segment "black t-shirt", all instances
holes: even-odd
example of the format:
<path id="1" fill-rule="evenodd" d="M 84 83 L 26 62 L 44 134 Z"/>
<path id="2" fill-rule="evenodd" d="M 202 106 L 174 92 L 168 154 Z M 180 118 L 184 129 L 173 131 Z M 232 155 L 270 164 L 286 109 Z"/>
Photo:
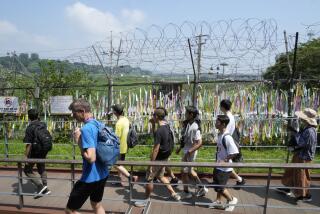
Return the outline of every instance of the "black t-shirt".
<path id="1" fill-rule="evenodd" d="M 163 125 L 159 127 L 155 133 L 154 138 L 154 145 L 160 144 L 160 146 L 158 154 L 156 158 L 156 160 L 164 160 L 166 159 L 171 155 L 173 147 L 173 138 L 169 125 Z"/>

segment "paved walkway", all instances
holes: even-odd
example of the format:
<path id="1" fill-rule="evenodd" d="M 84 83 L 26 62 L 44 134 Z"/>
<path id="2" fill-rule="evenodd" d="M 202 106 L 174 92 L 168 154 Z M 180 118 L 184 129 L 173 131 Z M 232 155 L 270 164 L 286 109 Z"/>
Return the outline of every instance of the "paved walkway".
<path id="1" fill-rule="evenodd" d="M 52 192 L 51 195 L 36 199 L 31 196 L 24 196 L 24 207 L 21 211 L 25 213 L 64 213 L 64 208 L 67 202 L 67 197 L 71 190 L 70 175 L 69 173 L 48 172 L 49 187 Z M 191 206 L 192 200 L 182 200 L 183 204 L 178 204 L 167 199 L 168 194 L 166 190 L 163 186 L 155 187 L 155 191 L 152 197 L 152 202 L 148 213 L 166 214 L 175 213 L 181 214 L 198 213 L 204 214 L 209 213 L 225 213 L 221 211 L 209 209 L 201 203 L 210 203 L 215 199 L 216 194 L 211 188 L 208 194 L 204 197 L 196 199 L 196 206 Z M 266 185 L 266 180 L 260 179 L 247 179 L 247 187 L 240 190 L 231 190 L 232 194 L 239 199 L 239 203 L 233 213 L 248 213 L 259 214 L 263 212 L 262 207 L 252 207 L 251 205 L 264 205 L 265 189 L 255 187 L 251 188 L 249 186 L 262 185 Z M 286 197 L 270 189 L 268 206 L 280 206 L 291 207 L 295 209 L 281 208 L 268 208 L 268 213 L 276 214 L 297 213 L 319 213 L 320 211 L 308 210 L 299 210 L 304 207 L 315 208 L 320 208 L 320 189 L 312 190 L 313 201 L 309 203 L 301 203 L 297 204 L 293 198 Z M 0 170 L 0 213 L 17 213 L 18 209 L 16 208 L 19 203 L 19 198 L 11 194 L 17 193 L 18 185 L 16 177 L 18 173 L 14 171 Z M 108 213 L 124 213 L 128 210 L 129 206 L 128 202 L 129 194 L 124 188 L 116 187 L 108 183 L 105 190 L 103 204 Z M 142 185 L 135 184 L 133 190 L 133 199 L 143 199 L 144 195 L 144 189 Z M 23 180 L 23 189 L 24 193 L 33 193 L 35 190 L 33 186 L 28 180 Z M 80 212 L 85 213 L 89 213 L 91 209 L 90 205 L 87 201 Z M 131 213 L 142 213 L 143 209 L 134 207 Z M 270 185 L 280 185 L 280 180 L 272 180 Z M 320 187 L 320 181 L 312 181 L 313 186 Z M 176 191 L 181 191 L 183 187 L 179 186 Z M 234 183 L 234 180 L 230 180 L 230 185 Z M 110 177 L 109 181 L 117 178 Z M 204 182 L 208 182 L 208 179 L 204 179 Z M 77 174 L 76 178 L 79 178 L 79 174 Z"/>

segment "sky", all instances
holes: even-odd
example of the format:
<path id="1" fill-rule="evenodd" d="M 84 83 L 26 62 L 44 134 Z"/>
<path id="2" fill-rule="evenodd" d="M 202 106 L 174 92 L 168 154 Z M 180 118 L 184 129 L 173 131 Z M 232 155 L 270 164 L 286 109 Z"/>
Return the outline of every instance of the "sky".
<path id="1" fill-rule="evenodd" d="M 277 23 L 279 32 L 285 30 L 290 33 L 299 32 L 306 33 L 305 25 L 320 23 L 319 9 L 320 5 L 320 0 L 203 0 L 81 0 L 0 0 L 0 56 L 10 52 L 37 52 L 42 56 L 65 55 L 91 45 L 96 41 L 101 41 L 112 32 L 129 31 L 136 28 L 145 29 L 153 24 L 163 26 L 169 23 L 181 24 L 185 21 L 196 23 L 200 21 L 210 22 L 240 18 L 274 19 Z"/>

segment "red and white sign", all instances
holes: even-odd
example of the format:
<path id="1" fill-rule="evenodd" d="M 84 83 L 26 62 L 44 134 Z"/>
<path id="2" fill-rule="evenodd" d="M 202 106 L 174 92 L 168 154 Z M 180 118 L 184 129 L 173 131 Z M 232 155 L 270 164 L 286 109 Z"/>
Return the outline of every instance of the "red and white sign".
<path id="1" fill-rule="evenodd" d="M 7 97 L 1 96 L 0 99 L 0 113 L 12 113 L 14 114 L 19 112 L 19 108 L 18 97 Z"/>

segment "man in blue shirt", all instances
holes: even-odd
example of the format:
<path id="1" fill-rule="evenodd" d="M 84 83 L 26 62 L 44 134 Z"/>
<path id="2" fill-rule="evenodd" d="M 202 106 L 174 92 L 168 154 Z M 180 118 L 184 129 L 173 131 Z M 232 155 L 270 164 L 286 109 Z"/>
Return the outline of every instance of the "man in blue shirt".
<path id="1" fill-rule="evenodd" d="M 83 99 L 79 99 L 72 102 L 69 108 L 72 112 L 73 117 L 79 122 L 83 122 L 84 126 L 80 129 L 81 128 L 76 128 L 74 132 L 74 140 L 78 143 L 81 153 L 83 160 L 83 164 L 82 175 L 79 181 L 77 181 L 72 190 L 67 204 L 66 211 L 67 214 L 78 214 L 77 210 L 80 209 L 87 199 L 90 197 L 91 206 L 96 214 L 104 214 L 105 212 L 101 202 L 103 197 L 104 191 L 104 187 L 109 174 L 108 169 L 96 160 L 96 150 L 98 134 L 98 129 L 96 125 L 101 123 L 94 119 L 91 112 L 91 108 L 89 102 Z"/>

